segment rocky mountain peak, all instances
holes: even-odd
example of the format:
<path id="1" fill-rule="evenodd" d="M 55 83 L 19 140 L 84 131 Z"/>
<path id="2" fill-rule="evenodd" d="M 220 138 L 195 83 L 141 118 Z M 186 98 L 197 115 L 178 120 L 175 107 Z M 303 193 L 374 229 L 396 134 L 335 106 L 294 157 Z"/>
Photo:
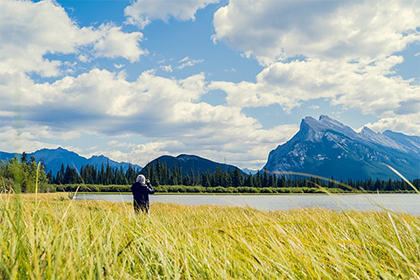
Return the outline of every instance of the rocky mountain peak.
<path id="1" fill-rule="evenodd" d="M 302 121 L 300 126 L 300 130 L 298 134 L 300 139 L 315 142 L 321 141 L 322 137 L 329 131 L 335 133 L 339 133 L 351 138 L 358 137 L 356 132 L 351 128 L 345 125 L 338 121 L 331 118 L 326 115 L 321 115 L 318 120 L 312 117 L 305 117 Z"/>
<path id="2" fill-rule="evenodd" d="M 375 132 L 369 128 L 365 126 L 364 126 L 361 131 L 362 134 L 369 135 L 376 134 L 376 132 Z"/>
<path id="3" fill-rule="evenodd" d="M 291 139 L 270 152 L 267 162 L 264 168 L 271 172 L 285 172 L 289 171 L 300 172 L 321 176 L 338 178 L 346 180 L 350 178 L 354 179 L 379 178 L 385 179 L 396 176 L 385 165 L 391 166 L 400 171 L 410 178 L 420 178 L 420 137 L 406 135 L 389 131 L 382 133 L 377 133 L 366 127 L 359 133 L 344 124 L 325 115 L 321 115 L 318 120 L 308 116 L 302 120 L 299 132 Z"/>

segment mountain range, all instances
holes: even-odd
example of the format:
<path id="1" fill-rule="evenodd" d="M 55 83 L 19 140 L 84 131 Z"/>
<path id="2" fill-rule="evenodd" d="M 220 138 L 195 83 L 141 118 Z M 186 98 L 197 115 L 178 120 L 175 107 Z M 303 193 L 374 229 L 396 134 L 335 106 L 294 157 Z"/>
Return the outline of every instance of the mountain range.
<path id="1" fill-rule="evenodd" d="M 318 120 L 311 117 L 307 117 L 301 121 L 299 131 L 288 141 L 270 152 L 264 168 L 269 172 L 296 172 L 343 180 L 351 179 L 355 180 L 374 179 L 378 178 L 385 180 L 399 177 L 385 165 L 388 165 L 396 169 L 408 179 L 415 179 L 420 178 L 420 136 L 410 136 L 388 130 L 382 133 L 377 133 L 365 127 L 359 132 L 325 115 L 321 115 Z M 28 155 L 29 159 L 32 155 L 37 162 L 41 161 L 45 164 L 47 172 L 52 171 L 53 176 L 60 169 L 62 164 L 76 167 L 79 171 L 81 166 L 89 164 L 99 167 L 108 164 L 114 168 L 122 167 L 125 172 L 130 164 L 134 168 L 142 169 L 138 165 L 122 162 L 116 162 L 104 156 L 93 156 L 88 159 L 68 150 L 60 148 L 57 149 L 42 149 Z M 164 163 L 170 168 L 180 165 L 183 171 L 188 171 L 192 168 L 195 172 L 214 172 L 218 166 L 223 170 L 234 170 L 236 166 L 219 163 L 193 155 L 182 154 L 176 157 L 164 155 L 157 158 L 148 164 L 156 164 L 158 159 L 160 163 Z M 12 159 L 16 154 L 0 152 L 0 160 Z M 254 173 L 244 168 L 241 173 Z"/>
<path id="2" fill-rule="evenodd" d="M 122 167 L 125 172 L 128 168 L 130 164 L 134 169 L 142 169 L 139 165 L 122 162 L 117 162 L 110 159 L 102 155 L 98 156 L 93 156 L 89 158 L 90 159 L 81 156 L 74 152 L 58 147 L 60 148 L 54 149 L 42 149 L 32 153 L 27 154 L 29 160 L 33 156 L 37 162 L 42 162 L 45 166 L 47 174 L 50 170 L 54 176 L 61 169 L 61 165 L 73 167 L 80 171 L 81 167 L 89 164 L 99 168 L 103 164 L 105 167 L 108 163 L 112 168 L 118 168 Z M 20 159 L 21 155 L 17 155 L 13 153 L 0 152 L 0 160 L 10 160 L 16 156 Z"/>
<path id="3" fill-rule="evenodd" d="M 385 180 L 398 177 L 387 165 L 393 167 L 408 179 L 420 178 L 420 136 L 410 136 L 400 133 L 393 132 L 388 130 L 382 133 L 377 133 L 366 127 L 358 133 L 349 127 L 322 114 L 318 120 L 308 116 L 300 123 L 300 129 L 289 141 L 273 150 L 269 154 L 267 162 L 264 167 L 268 172 L 299 172 L 337 179 L 360 179 L 377 178 Z"/>

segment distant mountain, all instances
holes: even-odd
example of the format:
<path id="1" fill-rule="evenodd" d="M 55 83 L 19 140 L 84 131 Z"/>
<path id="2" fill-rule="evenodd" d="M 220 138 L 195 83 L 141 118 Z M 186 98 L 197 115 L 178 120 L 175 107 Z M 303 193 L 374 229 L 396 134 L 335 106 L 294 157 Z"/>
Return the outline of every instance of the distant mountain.
<path id="1" fill-rule="evenodd" d="M 88 160 L 84 157 L 80 156 L 76 153 L 60 147 L 56 149 L 42 149 L 28 155 L 28 160 L 32 155 L 38 163 L 40 160 L 46 167 L 47 174 L 50 170 L 54 176 L 60 170 L 62 163 L 66 168 L 67 164 L 68 166 L 77 168 L 80 172 L 80 167 L 88 164 Z"/>
<path id="2" fill-rule="evenodd" d="M 2 160 L 6 161 L 11 160 L 11 159 L 16 157 L 20 159 L 21 155 L 13 153 L 1 152 L 0 150 L 0 160 Z"/>
<path id="3" fill-rule="evenodd" d="M 245 168 L 241 170 L 244 172 L 244 173 L 253 175 L 257 174 L 259 170 L 256 170 Z"/>
<path id="4" fill-rule="evenodd" d="M 286 172 L 288 171 L 299 172 L 337 179 L 357 179 L 378 178 L 386 180 L 390 178 L 397 178 L 396 174 L 391 171 L 384 163 L 394 168 L 409 179 L 420 178 L 420 136 L 410 136 L 400 133 L 393 132 L 388 130 L 383 133 L 376 133 L 365 126 L 359 134 L 349 127 L 322 114 L 318 120 L 308 116 L 302 120 L 299 131 L 289 141 L 273 150 L 269 154 L 267 162 L 264 168 L 271 172 L 278 171 Z"/>
<path id="5" fill-rule="evenodd" d="M 62 163 L 66 168 L 67 164 L 68 166 L 77 168 L 80 172 L 81 167 L 88 164 L 93 166 L 99 167 L 103 164 L 105 167 L 108 163 L 113 168 L 118 168 L 123 167 L 124 172 L 128 169 L 129 163 L 121 162 L 117 162 L 110 159 L 104 156 L 93 156 L 88 159 L 79 155 L 76 153 L 60 147 L 56 149 L 42 149 L 37 151 L 33 153 L 28 153 L 28 159 L 33 156 L 37 162 L 41 161 L 46 167 L 47 174 L 50 170 L 54 176 L 60 170 Z M 0 160 L 9 160 L 16 155 L 12 153 L 8 153 L 0 152 Z M 134 164 L 130 165 L 135 168 L 141 169 L 141 167 Z M 20 159 L 21 155 L 16 156 Z"/>
<path id="6" fill-rule="evenodd" d="M 302 120 L 299 131 L 289 141 L 273 150 L 269 154 L 267 162 L 263 168 L 270 172 L 300 172 L 340 180 L 377 178 L 385 180 L 389 178 L 399 178 L 385 164 L 394 168 L 409 179 L 420 178 L 420 136 L 410 136 L 388 130 L 382 133 L 376 133 L 365 126 L 359 134 L 349 127 L 322 114 L 318 120 L 308 116 Z M 81 166 L 89 164 L 99 167 L 108 163 L 114 168 L 122 168 L 126 172 L 130 163 L 116 162 L 104 156 L 93 156 L 88 159 L 68 150 L 59 147 L 58 149 L 44 149 L 28 154 L 28 160 L 31 156 L 45 164 L 47 172 L 52 171 L 54 176 L 62 165 L 76 167 L 79 171 Z M 166 155 L 157 158 L 148 164 L 165 163 L 172 170 L 174 165 L 181 166 L 183 172 L 192 170 L 202 173 L 208 171 L 212 174 L 219 166 L 223 171 L 232 170 L 238 167 L 215 162 L 193 155 L 182 154 L 176 157 Z M 14 157 L 21 158 L 20 154 L 0 152 L 0 160 L 9 160 Z M 243 169 L 242 174 L 255 174 L 253 170 Z M 131 164 L 135 168 L 142 169 L 137 165 Z"/>
<path id="7" fill-rule="evenodd" d="M 227 170 L 234 171 L 237 167 L 232 165 L 224 164 L 215 162 L 198 156 L 192 155 L 181 154 L 176 157 L 165 155 L 157 158 L 146 165 L 143 169 L 146 169 L 148 165 L 154 164 L 155 167 L 158 160 L 160 164 L 164 163 L 173 173 L 173 166 L 175 165 L 176 167 L 181 166 L 182 173 L 188 172 L 192 169 L 196 175 L 197 172 L 204 173 L 208 171 L 211 173 L 215 172 L 217 167 L 220 167 L 222 171 L 229 171 Z M 244 176 L 245 173 L 241 171 Z"/>

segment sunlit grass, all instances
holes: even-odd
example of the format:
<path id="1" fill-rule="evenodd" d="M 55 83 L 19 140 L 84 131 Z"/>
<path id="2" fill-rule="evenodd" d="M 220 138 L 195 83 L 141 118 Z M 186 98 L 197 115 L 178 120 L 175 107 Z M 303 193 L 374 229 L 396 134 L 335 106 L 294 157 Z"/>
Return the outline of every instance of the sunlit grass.
<path id="1" fill-rule="evenodd" d="M 332 211 L 321 209 L 300 209 L 284 211 L 262 211 L 249 208 L 217 206 L 188 206 L 164 203 L 152 203 L 150 215 L 134 215 L 131 203 L 111 203 L 103 201 L 72 201 L 64 194 L 39 194 L 35 195 L 0 195 L 0 279 L 7 279 L 259 279 L 420 279 L 420 217 L 389 212 Z"/>

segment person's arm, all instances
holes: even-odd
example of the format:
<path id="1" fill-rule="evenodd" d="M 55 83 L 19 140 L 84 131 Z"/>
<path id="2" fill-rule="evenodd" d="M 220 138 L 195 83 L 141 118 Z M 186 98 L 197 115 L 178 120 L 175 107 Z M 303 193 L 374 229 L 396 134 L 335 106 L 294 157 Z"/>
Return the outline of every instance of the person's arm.
<path id="1" fill-rule="evenodd" d="M 149 194 L 154 194 L 155 192 L 155 190 L 154 189 L 150 183 L 147 183 L 147 189 Z"/>

